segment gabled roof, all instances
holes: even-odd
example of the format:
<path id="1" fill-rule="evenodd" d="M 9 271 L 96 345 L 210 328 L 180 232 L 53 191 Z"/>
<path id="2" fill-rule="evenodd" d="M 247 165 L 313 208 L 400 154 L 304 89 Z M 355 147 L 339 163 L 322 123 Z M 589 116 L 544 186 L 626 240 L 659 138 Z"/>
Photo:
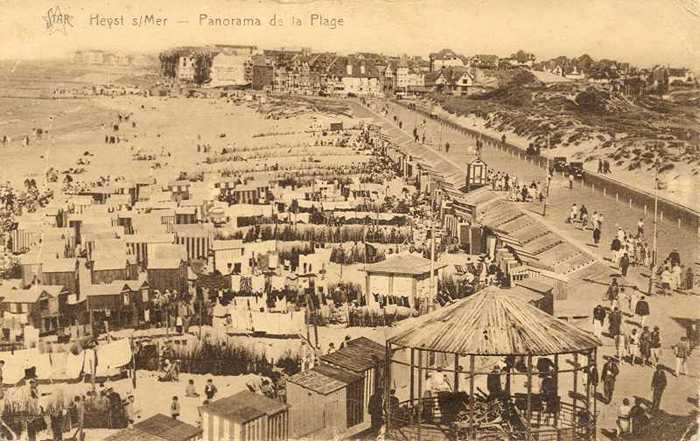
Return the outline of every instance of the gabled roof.
<path id="1" fill-rule="evenodd" d="M 202 431 L 198 428 L 183 422 L 161 414 L 156 415 L 137 423 L 131 428 L 125 429 L 106 438 L 105 441 L 188 441 L 200 435 Z"/>
<path id="2" fill-rule="evenodd" d="M 154 258 L 148 260 L 147 268 L 148 270 L 169 269 L 178 269 L 182 263 L 184 259 L 176 258 Z"/>
<path id="3" fill-rule="evenodd" d="M 50 295 L 45 290 L 39 289 L 35 286 L 33 286 L 27 289 L 17 289 L 0 286 L 0 297 L 3 303 L 25 303 L 32 304 L 37 302 L 43 294 L 47 296 Z"/>
<path id="4" fill-rule="evenodd" d="M 240 249 L 244 248 L 243 240 L 239 239 L 233 239 L 229 240 L 214 240 L 212 243 L 212 250 L 217 251 L 235 249 Z"/>
<path id="5" fill-rule="evenodd" d="M 287 409 L 289 406 L 283 403 L 249 391 L 243 391 L 234 395 L 220 399 L 199 408 L 201 412 L 207 412 L 238 423 L 242 424 L 263 416 L 271 416 Z"/>
<path id="6" fill-rule="evenodd" d="M 414 255 L 401 255 L 391 257 L 383 261 L 374 264 L 366 265 L 365 269 L 359 270 L 369 273 L 404 274 L 413 275 L 420 275 L 429 274 L 431 270 L 431 261 L 422 257 Z M 434 268 L 438 270 L 446 266 L 436 262 Z"/>
<path id="7" fill-rule="evenodd" d="M 388 340 L 392 345 L 465 355 L 547 355 L 588 350 L 601 346 L 601 342 L 591 334 L 567 322 L 556 318 L 515 296 L 494 287 L 489 287 L 473 295 L 425 315 L 398 327 L 398 332 Z"/>
<path id="8" fill-rule="evenodd" d="M 68 272 L 73 272 L 76 270 L 77 260 L 74 258 L 60 258 L 56 259 L 48 259 L 42 263 L 42 273 Z"/>
<path id="9" fill-rule="evenodd" d="M 66 290 L 62 285 L 35 285 L 30 288 L 47 294 L 51 297 L 56 298 Z"/>
<path id="10" fill-rule="evenodd" d="M 87 296 L 91 296 L 95 297 L 100 296 L 111 296 L 120 295 L 123 291 L 131 289 L 125 280 L 116 280 L 108 284 L 91 284 L 84 287 L 81 292 Z"/>
<path id="11" fill-rule="evenodd" d="M 361 373 L 370 368 L 375 367 L 377 361 L 384 361 L 386 353 L 384 346 L 376 342 L 365 337 L 361 337 L 348 341 L 343 348 L 329 354 L 321 356 L 321 361 L 357 373 Z"/>
<path id="12" fill-rule="evenodd" d="M 327 365 L 319 365 L 311 369 L 294 375 L 286 381 L 323 395 L 327 395 L 345 387 L 361 379 L 362 376 L 353 374 L 347 371 Z"/>
<path id="13" fill-rule="evenodd" d="M 95 258 L 94 262 L 92 267 L 93 271 L 100 271 L 113 270 L 126 269 L 127 264 L 126 253 L 124 253 L 120 256 L 118 255 L 106 255 Z"/>

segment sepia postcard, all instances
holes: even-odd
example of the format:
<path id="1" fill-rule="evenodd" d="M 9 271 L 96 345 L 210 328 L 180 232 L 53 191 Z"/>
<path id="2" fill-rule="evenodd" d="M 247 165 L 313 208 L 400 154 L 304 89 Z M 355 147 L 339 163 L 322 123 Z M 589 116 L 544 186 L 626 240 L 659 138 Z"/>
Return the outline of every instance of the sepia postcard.
<path id="1" fill-rule="evenodd" d="M 221 0 L 201 1 L 0 0 L 0 441 L 78 441 L 685 441 L 698 440 L 700 313 L 700 4 L 699 0 Z"/>

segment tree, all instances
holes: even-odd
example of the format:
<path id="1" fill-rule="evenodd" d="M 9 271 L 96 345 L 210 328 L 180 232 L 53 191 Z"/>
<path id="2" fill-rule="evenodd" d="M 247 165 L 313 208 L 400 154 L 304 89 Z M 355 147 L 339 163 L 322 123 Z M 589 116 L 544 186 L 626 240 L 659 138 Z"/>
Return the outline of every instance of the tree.
<path id="1" fill-rule="evenodd" d="M 194 82 L 198 84 L 203 84 L 209 82 L 211 78 L 211 68 L 213 61 L 213 55 L 209 52 L 202 52 L 195 55 L 194 72 Z"/>

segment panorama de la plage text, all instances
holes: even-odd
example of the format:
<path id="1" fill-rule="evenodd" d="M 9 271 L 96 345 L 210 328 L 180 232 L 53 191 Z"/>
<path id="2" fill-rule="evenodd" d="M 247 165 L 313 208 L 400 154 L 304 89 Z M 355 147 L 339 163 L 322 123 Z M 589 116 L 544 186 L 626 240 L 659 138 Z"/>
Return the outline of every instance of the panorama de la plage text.
<path id="1" fill-rule="evenodd" d="M 199 13 L 195 22 L 200 26 L 207 27 L 256 27 L 269 26 L 273 27 L 296 26 L 305 26 L 329 29 L 333 30 L 345 26 L 345 19 L 341 17 L 333 17 L 318 13 L 311 13 L 304 17 L 291 15 L 287 16 L 276 14 L 267 17 L 249 16 L 217 16 L 204 13 Z M 102 27 L 109 29 L 124 27 L 165 27 L 177 24 L 186 24 L 192 22 L 188 20 L 174 19 L 165 15 L 153 14 L 129 15 L 109 15 L 94 13 L 89 15 L 89 26 Z"/>

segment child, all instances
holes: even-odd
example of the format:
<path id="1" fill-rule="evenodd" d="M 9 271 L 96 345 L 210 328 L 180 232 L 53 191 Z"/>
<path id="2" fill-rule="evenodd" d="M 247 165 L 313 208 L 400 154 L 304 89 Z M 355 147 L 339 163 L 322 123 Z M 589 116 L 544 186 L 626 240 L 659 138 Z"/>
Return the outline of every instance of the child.
<path id="1" fill-rule="evenodd" d="M 185 395 L 186 397 L 193 398 L 199 397 L 199 395 L 196 391 L 193 379 L 190 379 L 186 388 Z"/>
<path id="2" fill-rule="evenodd" d="M 177 395 L 172 398 L 171 406 L 170 404 L 171 417 L 176 420 L 177 420 L 180 414 L 180 406 Z"/>

